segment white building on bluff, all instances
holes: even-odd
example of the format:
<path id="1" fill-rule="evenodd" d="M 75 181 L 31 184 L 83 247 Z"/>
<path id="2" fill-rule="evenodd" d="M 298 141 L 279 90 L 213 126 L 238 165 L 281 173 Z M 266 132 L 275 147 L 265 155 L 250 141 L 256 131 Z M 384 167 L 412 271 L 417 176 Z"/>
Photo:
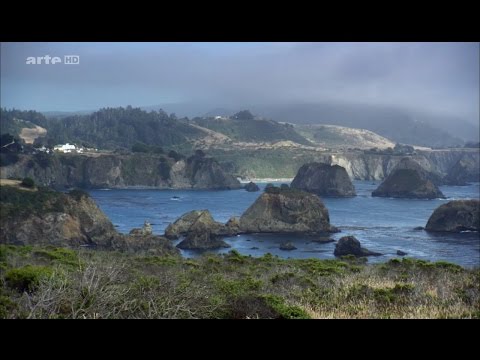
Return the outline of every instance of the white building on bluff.
<path id="1" fill-rule="evenodd" d="M 73 144 L 65 143 L 67 144 L 60 145 L 56 145 L 54 148 L 55 151 L 59 151 L 65 153 L 69 153 L 77 150 L 75 145 Z"/>

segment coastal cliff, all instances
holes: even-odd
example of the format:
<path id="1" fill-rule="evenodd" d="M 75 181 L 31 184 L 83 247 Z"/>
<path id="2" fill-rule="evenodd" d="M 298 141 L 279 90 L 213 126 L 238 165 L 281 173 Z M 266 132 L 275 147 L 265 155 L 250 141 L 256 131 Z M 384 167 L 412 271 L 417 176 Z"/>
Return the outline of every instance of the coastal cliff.
<path id="1" fill-rule="evenodd" d="M 83 188 L 118 188 L 141 187 L 190 189 L 235 189 L 243 187 L 238 180 L 223 170 L 214 158 L 196 154 L 186 159 L 174 159 L 164 155 L 140 154 L 121 155 L 117 154 L 100 154 L 93 156 L 66 154 L 57 154 L 51 156 L 44 154 L 36 155 L 20 155 L 18 162 L 12 165 L 1 167 L 1 178 L 19 178 L 30 177 L 38 184 L 58 188 L 78 187 Z"/>
<path id="2" fill-rule="evenodd" d="M 332 165 L 339 165 L 345 168 L 350 178 L 358 180 L 382 180 L 387 177 L 405 156 L 401 155 L 367 154 L 353 153 L 347 153 L 343 154 L 332 154 L 328 159 Z M 444 177 L 454 165 L 461 160 L 476 163 L 478 164 L 480 157 L 480 151 L 472 149 L 460 149 L 458 150 L 448 150 L 418 151 L 417 154 L 409 156 L 419 164 L 427 171 L 437 174 Z"/>
<path id="3" fill-rule="evenodd" d="M 104 250 L 117 250 L 127 252 L 144 252 L 157 255 L 178 254 L 178 252 L 166 238 L 148 233 L 143 234 L 125 235 L 118 233 L 109 219 L 98 207 L 92 198 L 86 193 L 80 190 L 74 190 L 69 193 L 64 193 L 45 188 L 22 189 L 19 182 L 13 186 L 0 185 L 0 226 L 2 230 L 0 234 L 0 244 L 23 245 L 49 245 L 75 248 L 86 247 L 92 247 Z"/>
<path id="4" fill-rule="evenodd" d="M 221 164 L 224 169 L 246 179 L 279 178 L 294 178 L 301 166 L 308 163 L 315 162 L 342 166 L 352 180 L 383 180 L 405 156 L 409 156 L 428 171 L 439 174 L 441 177 L 445 176 L 456 163 L 461 160 L 480 164 L 480 154 L 479 149 L 416 150 L 414 154 L 409 155 L 403 154 L 390 154 L 385 151 L 366 151 L 361 150 L 341 151 L 321 151 L 317 149 L 312 149 L 289 147 L 270 149 L 256 147 L 252 149 L 209 150 L 211 155 L 221 160 Z"/>

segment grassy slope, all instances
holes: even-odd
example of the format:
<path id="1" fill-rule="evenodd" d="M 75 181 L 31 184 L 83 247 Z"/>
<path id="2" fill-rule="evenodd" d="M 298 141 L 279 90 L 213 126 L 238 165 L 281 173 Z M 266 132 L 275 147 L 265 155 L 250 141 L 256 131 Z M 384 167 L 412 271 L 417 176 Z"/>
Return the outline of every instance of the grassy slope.
<path id="1" fill-rule="evenodd" d="M 208 154 L 215 157 L 220 162 L 235 162 L 237 170 L 235 171 L 236 175 L 252 177 L 253 178 L 293 178 L 296 174 L 299 168 L 304 164 L 318 159 L 321 154 L 314 151 L 299 149 L 271 149 L 243 150 L 227 151 L 216 149 L 209 149 Z"/>
<path id="2" fill-rule="evenodd" d="M 233 251 L 226 256 L 206 255 L 197 259 L 145 256 L 86 250 L 78 251 L 56 248 L 19 247 L 0 245 L 0 317 L 5 318 L 244 318 L 474 318 L 480 318 L 480 269 L 468 270 L 449 263 L 432 263 L 407 259 L 391 261 L 385 264 L 365 265 L 352 260 L 283 260 L 267 255 L 261 258 L 244 257 Z"/>
<path id="3" fill-rule="evenodd" d="M 329 125 L 296 125 L 295 130 L 300 134 L 315 143 L 328 148 L 352 148 L 369 149 L 375 147 L 381 148 L 394 147 L 395 143 L 394 143 L 388 139 L 368 130 Z"/>
<path id="4" fill-rule="evenodd" d="M 195 123 L 200 126 L 223 134 L 235 141 L 248 142 L 276 142 L 284 140 L 289 140 L 304 145 L 311 145 L 309 141 L 295 131 L 291 125 L 281 124 L 271 120 L 247 120 L 217 119 L 209 118 L 207 119 L 195 119 Z"/>

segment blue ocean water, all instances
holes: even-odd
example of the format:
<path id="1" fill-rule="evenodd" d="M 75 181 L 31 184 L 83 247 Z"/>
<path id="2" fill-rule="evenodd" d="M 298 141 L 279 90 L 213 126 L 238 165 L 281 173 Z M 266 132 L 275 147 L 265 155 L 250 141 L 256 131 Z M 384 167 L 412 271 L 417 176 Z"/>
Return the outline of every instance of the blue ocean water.
<path id="1" fill-rule="evenodd" d="M 382 262 L 397 256 L 395 251 L 400 250 L 406 252 L 411 257 L 433 261 L 443 260 L 470 267 L 480 265 L 480 233 L 442 234 L 434 234 L 412 229 L 418 226 L 425 226 L 429 217 L 435 208 L 450 200 L 479 198 L 480 187 L 478 183 L 467 186 L 445 186 L 439 187 L 448 199 L 423 200 L 382 198 L 371 197 L 371 192 L 378 187 L 380 182 L 364 181 L 353 181 L 358 195 L 352 198 L 322 198 L 329 211 L 331 224 L 340 228 L 341 232 L 330 236 L 336 240 L 345 235 L 354 235 L 366 248 L 385 254 L 378 257 L 369 257 L 369 262 Z M 243 190 L 217 191 L 112 189 L 91 190 L 90 193 L 100 207 L 112 221 L 119 232 L 128 233 L 133 227 L 141 227 L 146 219 L 151 223 L 154 233 L 161 235 L 169 224 L 186 212 L 197 209 L 209 209 L 216 221 L 225 222 L 232 216 L 239 216 L 254 202 L 261 192 L 247 192 Z M 268 252 L 283 258 L 334 258 L 333 254 L 335 243 L 320 244 L 312 241 L 311 237 L 294 235 L 253 234 L 232 237 L 224 239 L 232 248 L 213 251 L 223 253 L 235 249 L 245 255 L 260 256 Z M 291 241 L 298 249 L 291 251 L 283 251 L 278 248 L 283 241 Z M 189 257 L 199 255 L 198 251 L 182 251 L 183 255 Z M 266 184 L 258 183 L 262 191 Z"/>

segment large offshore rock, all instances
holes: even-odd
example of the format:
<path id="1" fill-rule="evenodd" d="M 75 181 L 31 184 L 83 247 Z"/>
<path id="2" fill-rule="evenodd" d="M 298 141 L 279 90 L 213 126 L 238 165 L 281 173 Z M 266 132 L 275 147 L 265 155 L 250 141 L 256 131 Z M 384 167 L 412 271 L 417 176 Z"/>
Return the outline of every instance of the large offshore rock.
<path id="1" fill-rule="evenodd" d="M 323 163 L 317 163 L 313 163 L 305 164 L 300 168 L 291 184 L 291 187 L 314 193 L 321 196 L 344 197 L 356 196 L 355 189 L 345 169 L 338 165 L 331 165 Z"/>
<path id="2" fill-rule="evenodd" d="M 248 233 L 256 233 L 260 232 L 273 233 L 310 233 L 329 232 L 331 229 L 328 211 L 317 195 L 295 189 L 283 189 L 272 187 L 266 190 L 242 215 L 240 219 L 240 231 Z"/>
<path id="3" fill-rule="evenodd" d="M 383 197 L 406 198 L 430 199 L 439 198 L 443 198 L 445 197 L 431 179 L 435 176 L 430 174 L 417 163 L 413 160 L 409 158 L 404 158 L 396 167 L 392 172 L 379 186 L 376 190 L 372 192 L 372 196 Z"/>
<path id="4" fill-rule="evenodd" d="M 454 200 L 440 206 L 434 210 L 427 223 L 425 230 L 430 231 L 459 232 L 464 231 L 480 231 L 480 200 Z"/>

